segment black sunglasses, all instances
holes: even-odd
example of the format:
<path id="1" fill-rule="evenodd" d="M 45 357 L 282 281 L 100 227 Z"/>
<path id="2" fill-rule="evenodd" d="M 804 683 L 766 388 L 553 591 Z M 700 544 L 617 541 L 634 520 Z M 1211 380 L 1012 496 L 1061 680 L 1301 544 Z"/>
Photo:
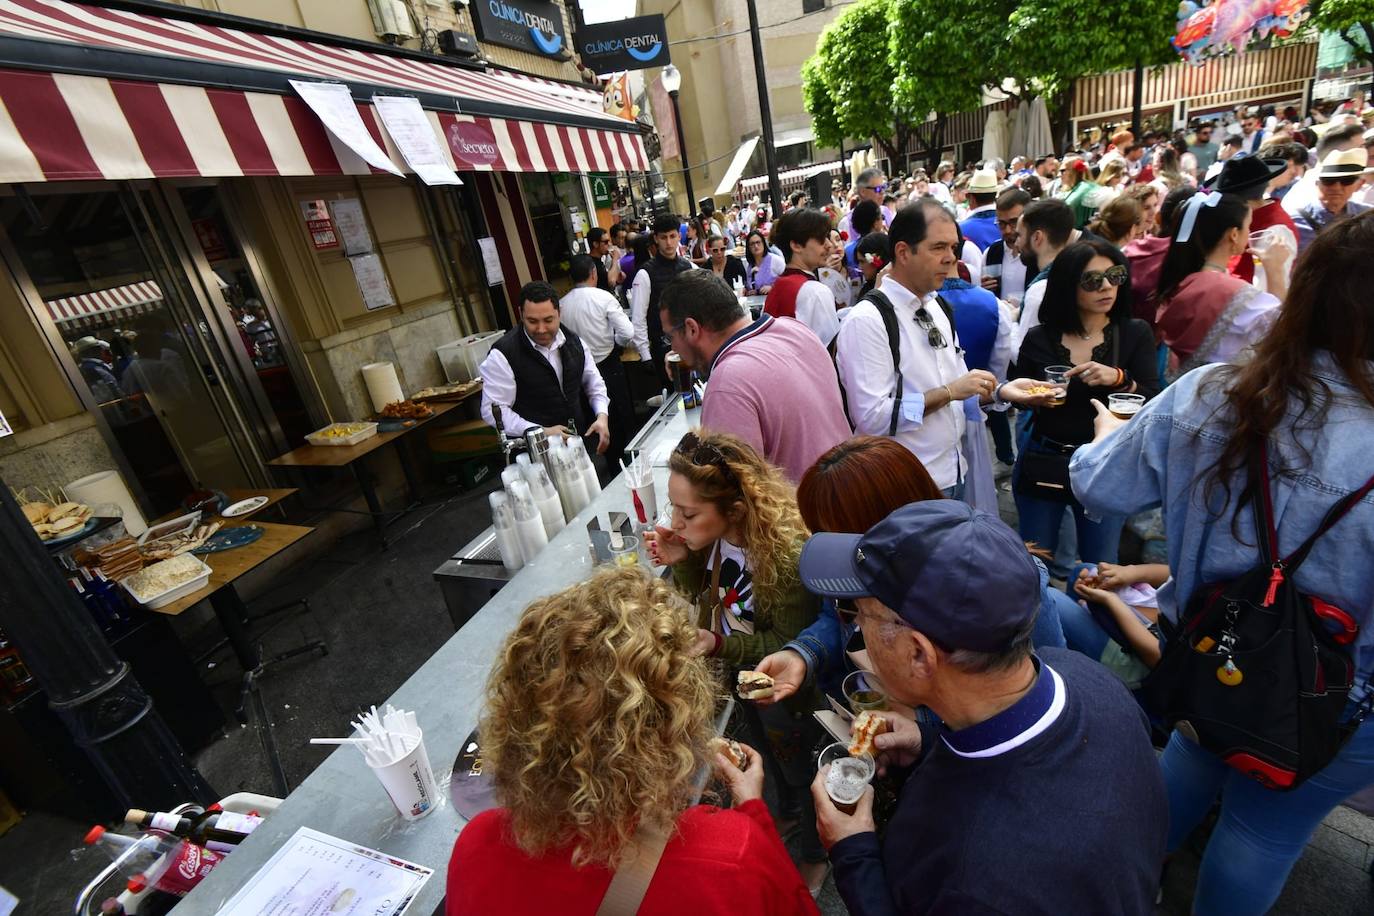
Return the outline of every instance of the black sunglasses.
<path id="1" fill-rule="evenodd" d="M 674 450 L 674 454 L 684 457 L 696 467 L 713 467 L 720 471 L 730 484 L 739 486 L 738 480 L 729 465 L 724 453 L 714 444 L 703 442 L 696 433 L 690 432 L 684 435 Z"/>
<path id="2" fill-rule="evenodd" d="M 1321 183 L 1328 186 L 1332 186 L 1338 184 L 1342 186 L 1351 186 L 1361 179 L 1357 176 L 1351 176 L 1347 177 L 1339 177 L 1335 178 L 1327 177 L 1323 177 L 1319 179 Z"/>
<path id="3" fill-rule="evenodd" d="M 836 613 L 842 624 L 846 626 L 853 626 L 856 622 L 858 614 L 858 610 L 852 599 L 836 599 L 834 604 Z"/>
<path id="4" fill-rule="evenodd" d="M 947 347 L 948 343 L 939 328 L 936 327 L 932 317 L 925 307 L 921 306 L 915 312 L 915 320 L 919 327 L 927 333 L 929 345 L 934 349 L 941 349 Z"/>
<path id="5" fill-rule="evenodd" d="M 1105 271 L 1086 271 L 1080 276 L 1079 285 L 1084 291 L 1093 292 L 1099 290 L 1104 279 L 1113 287 L 1119 287 L 1128 281 L 1128 269 L 1121 265 L 1117 265 Z"/>

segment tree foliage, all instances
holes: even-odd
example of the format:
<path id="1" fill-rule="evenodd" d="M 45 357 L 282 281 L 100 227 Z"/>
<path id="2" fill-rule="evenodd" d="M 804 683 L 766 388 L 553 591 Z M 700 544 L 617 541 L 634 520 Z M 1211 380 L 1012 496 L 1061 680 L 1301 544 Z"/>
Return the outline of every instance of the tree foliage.
<path id="1" fill-rule="evenodd" d="M 1322 31 L 1336 32 L 1344 39 L 1358 59 L 1374 65 L 1374 0 L 1314 0 L 1310 7 L 1312 25 Z M 1374 84 L 1374 75 L 1370 80 Z"/>
<path id="2" fill-rule="evenodd" d="M 1107 4 L 1085 0 L 1021 0 L 1007 18 L 1005 27 L 1006 63 L 1013 70 L 1005 74 L 1049 94 L 1062 92 L 1083 76 L 1131 68 L 1139 64 L 1150 66 L 1172 63 L 1178 59 L 1169 42 L 1176 30 L 1178 0 L 1138 0 Z"/>
<path id="3" fill-rule="evenodd" d="M 802 87 L 804 104 L 813 120 L 813 130 L 818 141 L 827 146 L 838 146 L 846 138 L 871 136 L 878 139 L 890 156 L 904 144 L 907 125 L 904 112 L 894 105 L 893 92 L 894 73 L 887 50 L 887 25 L 899 0 L 859 0 L 850 6 L 821 33 L 815 53 L 802 67 Z"/>

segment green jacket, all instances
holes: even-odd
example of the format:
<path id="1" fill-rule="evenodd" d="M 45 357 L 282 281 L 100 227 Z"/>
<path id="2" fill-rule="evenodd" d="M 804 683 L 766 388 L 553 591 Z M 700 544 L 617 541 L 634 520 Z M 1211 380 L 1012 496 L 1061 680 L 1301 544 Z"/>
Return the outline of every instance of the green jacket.
<path id="1" fill-rule="evenodd" d="M 804 539 L 798 539 L 775 587 L 765 591 L 754 583 L 754 631 L 752 635 L 734 634 L 724 638 L 721 650 L 716 657 L 736 669 L 753 668 L 763 657 L 779 650 L 816 619 L 820 610 L 820 599 L 806 590 L 800 582 L 798 565 Z M 711 606 L 700 598 L 711 581 L 706 569 L 710 552 L 690 552 L 686 560 L 674 566 L 672 570 L 675 586 L 696 605 L 698 628 L 710 629 Z"/>

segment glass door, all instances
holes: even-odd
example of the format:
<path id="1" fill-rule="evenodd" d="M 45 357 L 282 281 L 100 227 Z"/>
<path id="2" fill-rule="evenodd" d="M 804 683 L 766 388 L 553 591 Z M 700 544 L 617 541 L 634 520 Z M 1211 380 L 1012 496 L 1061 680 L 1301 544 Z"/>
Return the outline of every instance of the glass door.
<path id="1" fill-rule="evenodd" d="M 173 510 L 190 491 L 201 488 L 224 489 L 251 485 L 243 442 L 234 423 L 233 406 L 216 353 L 207 347 L 197 312 L 187 292 L 185 275 L 172 267 L 136 195 L 147 192 L 106 190 L 66 192 L 46 192 L 0 200 L 0 218 L 28 279 L 76 367 L 83 401 L 102 417 L 156 514 Z"/>

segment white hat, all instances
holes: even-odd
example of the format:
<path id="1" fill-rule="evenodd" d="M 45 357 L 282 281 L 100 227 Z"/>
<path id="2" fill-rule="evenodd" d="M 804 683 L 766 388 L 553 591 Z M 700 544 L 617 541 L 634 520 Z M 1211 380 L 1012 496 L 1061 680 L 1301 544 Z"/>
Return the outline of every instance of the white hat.
<path id="1" fill-rule="evenodd" d="M 965 189 L 968 193 L 983 194 L 995 194 L 1003 189 L 997 177 L 996 171 L 986 169 L 974 172 Z"/>
<path id="2" fill-rule="evenodd" d="M 1358 177 L 1365 172 L 1368 165 L 1368 153 L 1362 146 L 1346 150 L 1334 150 L 1327 153 L 1318 166 L 1316 174 L 1317 179 L 1329 178 Z"/>
<path id="3" fill-rule="evenodd" d="M 88 335 L 77 340 L 72 346 L 73 351 L 78 355 L 88 350 L 97 348 L 104 349 L 109 347 L 108 343 L 98 338 Z"/>

